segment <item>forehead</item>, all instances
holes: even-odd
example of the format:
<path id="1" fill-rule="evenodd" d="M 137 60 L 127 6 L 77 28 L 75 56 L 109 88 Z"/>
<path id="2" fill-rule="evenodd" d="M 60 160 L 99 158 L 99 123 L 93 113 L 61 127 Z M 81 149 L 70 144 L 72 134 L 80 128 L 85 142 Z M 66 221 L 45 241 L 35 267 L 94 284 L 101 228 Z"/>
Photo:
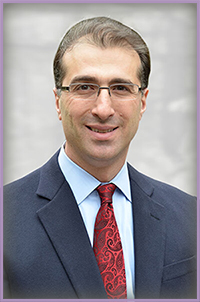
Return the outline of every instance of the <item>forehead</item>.
<path id="1" fill-rule="evenodd" d="M 64 69 L 66 73 L 64 80 L 69 81 L 75 77 L 80 75 L 97 77 L 96 78 L 100 80 L 108 78 L 109 79 L 113 77 L 128 78 L 131 80 L 136 80 L 138 71 L 141 65 L 140 57 L 135 50 L 128 48 L 116 47 L 102 48 L 83 42 L 79 42 L 81 43 L 76 44 L 72 49 L 64 54 L 62 62 Z"/>

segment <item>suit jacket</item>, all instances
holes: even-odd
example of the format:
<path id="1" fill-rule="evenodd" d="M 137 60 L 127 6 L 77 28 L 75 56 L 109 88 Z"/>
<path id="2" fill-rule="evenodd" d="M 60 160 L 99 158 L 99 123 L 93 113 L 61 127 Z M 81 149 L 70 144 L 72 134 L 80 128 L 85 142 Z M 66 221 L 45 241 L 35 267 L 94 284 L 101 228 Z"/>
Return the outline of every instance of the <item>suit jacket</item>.
<path id="1" fill-rule="evenodd" d="M 58 151 L 44 166 L 21 179 L 6 186 L 4 190 L 4 288 L 4 298 L 24 299 L 107 299 L 106 293 L 86 229 L 73 194 L 60 169 L 57 161 Z M 172 187 L 144 176 L 129 165 L 129 172 L 132 195 L 133 207 L 135 254 L 135 297 L 140 299 L 177 298 L 196 298 L 196 199 Z"/>

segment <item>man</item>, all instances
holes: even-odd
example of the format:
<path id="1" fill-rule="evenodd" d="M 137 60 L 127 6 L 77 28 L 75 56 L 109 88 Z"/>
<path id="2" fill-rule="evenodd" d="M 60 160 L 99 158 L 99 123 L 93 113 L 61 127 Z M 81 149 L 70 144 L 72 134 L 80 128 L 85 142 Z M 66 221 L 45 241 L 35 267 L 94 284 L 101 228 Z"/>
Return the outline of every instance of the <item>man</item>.
<path id="1" fill-rule="evenodd" d="M 4 256 L 5 286 L 4 297 L 19 299 L 33 298 L 66 299 L 134 298 L 138 299 L 179 298 L 196 298 L 196 199 L 174 188 L 143 175 L 125 162 L 130 142 L 136 134 L 139 123 L 146 108 L 146 101 L 148 93 L 148 81 L 150 70 L 150 58 L 148 49 L 144 41 L 135 31 L 116 21 L 105 17 L 99 17 L 82 21 L 70 29 L 64 37 L 60 44 L 54 60 L 55 87 L 54 92 L 58 116 L 62 123 L 66 139 L 65 143 L 61 148 L 44 166 L 18 181 L 6 186 L 4 193 Z M 113 221 L 108 230 L 108 215 Z M 102 214 L 103 206 L 109 211 Z M 106 191 L 106 197 L 101 194 Z M 113 229 L 115 233 L 111 236 Z"/>

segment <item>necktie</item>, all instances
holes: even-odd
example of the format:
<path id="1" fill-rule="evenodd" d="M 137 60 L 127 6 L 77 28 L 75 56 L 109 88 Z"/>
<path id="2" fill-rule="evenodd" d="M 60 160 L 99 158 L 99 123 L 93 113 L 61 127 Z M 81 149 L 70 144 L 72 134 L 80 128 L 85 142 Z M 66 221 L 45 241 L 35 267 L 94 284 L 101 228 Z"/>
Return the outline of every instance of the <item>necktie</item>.
<path id="1" fill-rule="evenodd" d="M 118 229 L 114 214 L 112 202 L 112 196 L 116 187 L 114 184 L 109 184 L 107 185 L 99 186 L 97 190 L 101 199 L 101 206 L 97 215 L 95 224 L 94 235 L 94 243 L 93 248 L 104 284 L 107 294 L 109 299 L 127 299 L 126 281 L 124 261 L 122 246 Z"/>

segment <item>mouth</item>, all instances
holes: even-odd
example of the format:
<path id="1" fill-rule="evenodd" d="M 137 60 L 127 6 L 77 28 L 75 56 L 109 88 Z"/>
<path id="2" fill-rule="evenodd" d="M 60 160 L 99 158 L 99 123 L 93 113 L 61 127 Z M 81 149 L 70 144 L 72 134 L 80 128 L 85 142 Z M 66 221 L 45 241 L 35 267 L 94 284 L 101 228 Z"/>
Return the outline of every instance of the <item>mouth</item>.
<path id="1" fill-rule="evenodd" d="M 118 128 L 118 127 L 111 128 L 105 129 L 96 128 L 88 126 L 86 126 L 88 129 L 94 132 L 99 133 L 107 133 L 112 132 Z"/>

